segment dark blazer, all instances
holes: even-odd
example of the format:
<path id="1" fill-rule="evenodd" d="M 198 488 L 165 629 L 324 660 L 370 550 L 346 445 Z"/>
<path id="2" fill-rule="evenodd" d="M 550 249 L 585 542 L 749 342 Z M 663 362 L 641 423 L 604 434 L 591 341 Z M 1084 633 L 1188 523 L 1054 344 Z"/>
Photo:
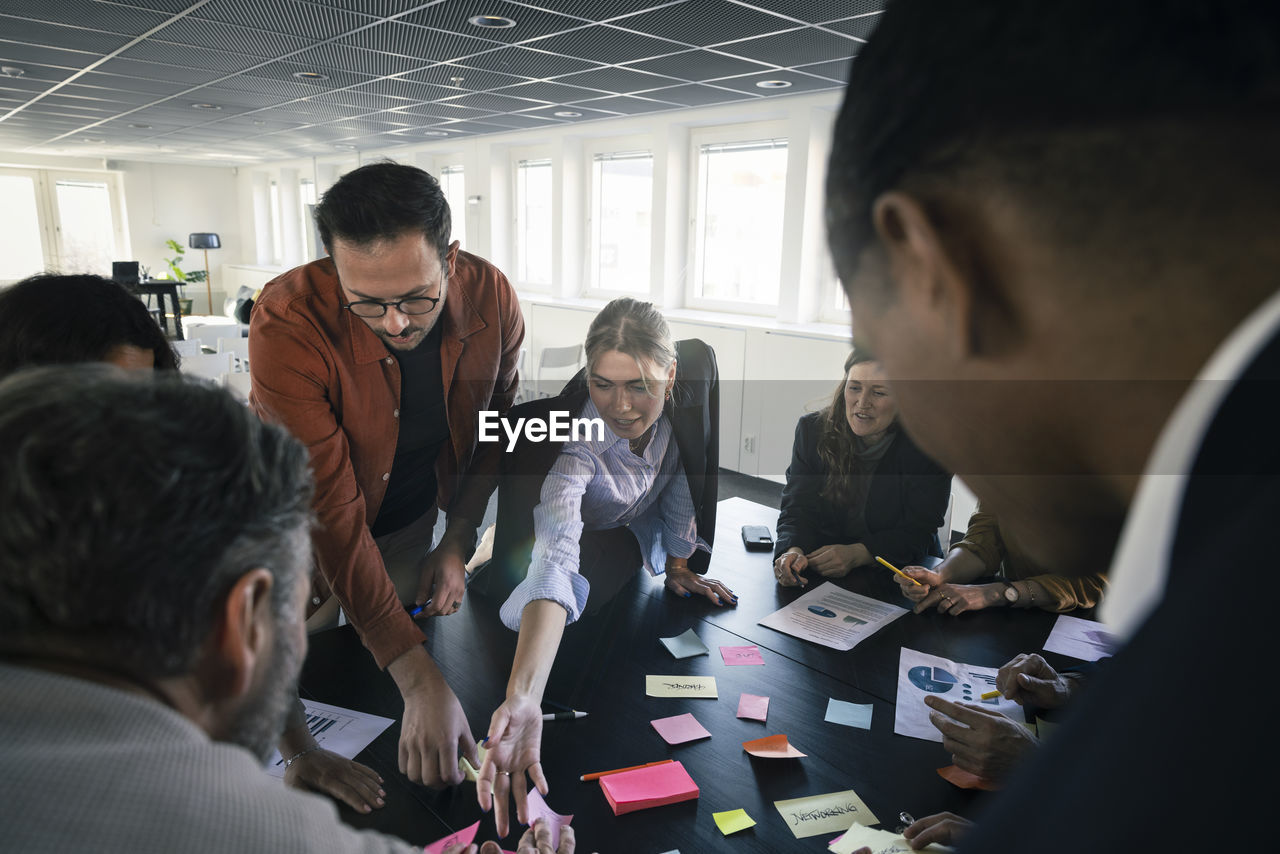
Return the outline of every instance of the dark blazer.
<path id="1" fill-rule="evenodd" d="M 1024 851 L 1040 854 L 1193 850 L 1225 843 L 1228 838 L 1267 838 L 1268 817 L 1275 808 L 1273 770 L 1280 762 L 1280 748 L 1273 728 L 1276 633 L 1273 623 L 1276 599 L 1272 585 L 1277 520 L 1280 516 L 1280 450 L 1271 413 L 1280 394 L 1280 335 L 1278 331 L 1234 386 L 1212 420 L 1190 472 L 1173 540 L 1164 597 L 1129 642 L 1099 669 L 1047 744 L 1008 783 L 962 842 L 963 852 Z"/>
<path id="2" fill-rule="evenodd" d="M 951 476 L 921 451 L 901 429 L 876 467 L 868 494 L 865 515 L 868 533 L 860 539 L 870 552 L 898 565 L 915 564 L 927 555 L 941 555 L 937 537 L 949 501 Z M 810 413 L 801 417 L 796 428 L 791 465 L 787 469 L 787 482 L 782 495 L 774 558 L 794 546 L 809 552 L 824 545 L 852 543 L 850 524 L 852 508 L 835 504 L 820 495 L 827 473 L 817 451 L 821 413 Z"/>
<path id="3" fill-rule="evenodd" d="M 695 509 L 698 535 L 710 545 L 714 542 L 718 475 L 719 399 L 718 372 L 714 351 L 699 339 L 676 341 L 677 373 L 671 399 L 665 402 L 664 411 L 670 420 Z M 523 434 L 512 452 L 502 454 L 493 556 L 484 572 L 483 584 L 475 589 L 503 599 L 524 579 L 530 565 L 534 538 L 533 510 L 540 500 L 543 481 L 560 453 L 562 444 L 548 442 L 530 443 L 523 440 Z M 581 370 L 556 397 L 531 401 L 511 408 L 508 419 L 535 417 L 546 418 L 551 411 L 568 411 L 575 417 L 580 413 L 588 397 L 586 370 Z M 689 567 L 700 574 L 707 570 L 710 555 L 698 549 L 689 560 Z"/>

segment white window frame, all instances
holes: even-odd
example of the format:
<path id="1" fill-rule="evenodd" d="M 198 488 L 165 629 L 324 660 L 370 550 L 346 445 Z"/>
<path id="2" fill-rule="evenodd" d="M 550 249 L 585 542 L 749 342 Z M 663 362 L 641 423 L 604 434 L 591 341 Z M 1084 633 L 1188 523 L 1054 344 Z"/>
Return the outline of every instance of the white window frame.
<path id="1" fill-rule="evenodd" d="M 840 281 L 834 267 L 834 261 L 824 243 L 824 252 L 825 260 L 820 285 L 820 307 L 818 313 L 820 322 L 848 325 L 851 323 L 851 312 Z M 838 301 L 843 298 L 843 309 L 837 307 Z"/>
<path id="2" fill-rule="evenodd" d="M 126 260 L 134 258 L 128 232 L 120 172 L 112 170 L 95 170 L 55 169 L 2 166 L 0 172 L 33 178 L 42 244 L 42 254 L 45 271 L 61 270 L 63 266 L 63 249 L 56 189 L 58 180 L 79 181 L 102 181 L 106 184 L 111 210 L 115 260 Z M 110 270 L 99 273 L 109 278 Z M 0 285 L 12 284 L 12 281 L 3 280 Z"/>
<path id="3" fill-rule="evenodd" d="M 584 297 L 608 300 L 621 296 L 631 296 L 649 301 L 654 299 L 655 288 L 660 281 L 661 270 L 655 270 L 653 248 L 661 242 L 656 230 L 661 218 L 654 206 L 654 194 L 652 184 L 650 193 L 649 280 L 644 291 L 624 291 L 596 287 L 596 267 L 593 212 L 596 191 L 594 163 L 597 156 L 608 155 L 622 156 L 645 154 L 652 160 L 656 171 L 657 160 L 652 137 L 648 135 L 632 135 L 624 137 L 601 138 L 588 143 L 583 150 L 583 165 L 585 170 L 583 210 L 585 210 L 583 244 L 585 248 L 586 265 L 582 293 Z M 655 171 L 650 181 L 655 182 L 659 179 Z"/>
<path id="4" fill-rule="evenodd" d="M 463 203 L 460 207 L 450 204 L 451 224 L 450 241 L 455 240 L 459 222 L 461 223 L 465 239 L 461 241 L 463 250 L 468 250 L 472 237 L 469 233 L 468 213 L 466 200 L 469 192 L 470 175 L 463 154 L 459 152 L 451 155 L 441 155 L 434 158 L 433 167 L 430 172 L 441 183 L 443 192 L 443 177 L 452 170 L 461 170 L 463 185 Z"/>
<path id="5" fill-rule="evenodd" d="M 699 223 L 701 216 L 699 188 L 702 180 L 700 150 L 705 145 L 724 145 L 745 144 L 770 140 L 789 144 L 786 122 L 781 121 L 707 127 L 695 129 L 690 133 L 689 238 L 687 262 L 690 273 L 686 280 L 684 299 L 688 308 L 732 314 L 777 317 L 781 301 L 781 294 L 778 303 L 774 305 L 737 303 L 727 300 L 696 296 L 701 274 L 703 241 Z M 782 257 L 779 264 L 786 263 L 786 258 Z M 787 216 L 784 208 L 782 215 Z"/>
<path id="6" fill-rule="evenodd" d="M 509 150 L 511 178 L 511 237 L 513 282 L 518 289 L 541 294 L 549 294 L 553 292 L 554 281 L 545 282 L 530 282 L 520 278 L 522 243 L 519 180 L 521 163 L 546 161 L 551 168 L 552 194 L 552 223 L 561 214 L 556 204 L 555 184 L 559 177 L 555 156 L 550 146 L 513 148 Z M 552 279 L 555 274 L 555 251 L 553 230 L 553 245 L 549 247 L 552 257 Z"/>
<path id="7" fill-rule="evenodd" d="M 268 211 L 270 256 L 272 265 L 283 266 L 285 250 L 284 246 L 283 219 L 284 214 L 280 186 L 281 177 L 277 174 L 269 177 L 267 188 L 267 199 Z"/>

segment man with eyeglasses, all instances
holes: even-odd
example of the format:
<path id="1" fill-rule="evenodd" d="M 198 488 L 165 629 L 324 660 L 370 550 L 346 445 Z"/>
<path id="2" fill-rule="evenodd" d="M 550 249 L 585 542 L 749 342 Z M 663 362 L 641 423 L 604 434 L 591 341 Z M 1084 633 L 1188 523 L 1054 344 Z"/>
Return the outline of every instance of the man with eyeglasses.
<path id="1" fill-rule="evenodd" d="M 250 324 L 251 404 L 263 418 L 283 424 L 309 447 L 317 485 L 312 545 L 316 560 L 308 629 L 334 625 L 339 604 L 379 664 L 391 673 L 406 701 L 399 750 L 400 769 L 412 780 L 432 785 L 461 783 L 458 755 L 475 760 L 475 745 L 461 706 L 423 645 L 423 635 L 404 605 L 424 605 L 418 618 L 449 615 L 462 607 L 466 563 L 475 547 L 476 530 L 496 483 L 498 444 L 477 445 L 478 411 L 509 409 L 517 387 L 517 360 L 524 333 L 518 301 L 507 279 L 496 267 L 450 243 L 450 210 L 437 181 L 420 168 L 380 161 L 347 173 L 324 194 L 315 217 L 328 257 L 291 270 L 266 285 L 254 307 Z M 431 549 L 438 509 L 444 509 L 449 523 L 436 548 Z"/>

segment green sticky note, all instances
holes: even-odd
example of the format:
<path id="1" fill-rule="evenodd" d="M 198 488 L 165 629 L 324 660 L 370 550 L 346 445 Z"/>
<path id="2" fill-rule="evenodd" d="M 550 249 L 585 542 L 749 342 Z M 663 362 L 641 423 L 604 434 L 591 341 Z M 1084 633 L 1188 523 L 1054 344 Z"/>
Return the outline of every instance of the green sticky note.
<path id="1" fill-rule="evenodd" d="M 733 810 L 713 813 L 713 817 L 722 834 L 726 836 L 731 834 L 754 826 L 756 823 L 742 808 Z"/>

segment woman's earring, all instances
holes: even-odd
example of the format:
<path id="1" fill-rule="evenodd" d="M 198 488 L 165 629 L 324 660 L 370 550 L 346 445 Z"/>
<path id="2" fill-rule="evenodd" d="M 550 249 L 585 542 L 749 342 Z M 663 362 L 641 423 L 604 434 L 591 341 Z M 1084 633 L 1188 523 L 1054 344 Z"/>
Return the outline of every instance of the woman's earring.
<path id="1" fill-rule="evenodd" d="M 671 390 L 672 389 L 668 388 L 665 393 L 665 398 L 666 400 L 670 400 L 672 395 L 671 394 Z"/>

